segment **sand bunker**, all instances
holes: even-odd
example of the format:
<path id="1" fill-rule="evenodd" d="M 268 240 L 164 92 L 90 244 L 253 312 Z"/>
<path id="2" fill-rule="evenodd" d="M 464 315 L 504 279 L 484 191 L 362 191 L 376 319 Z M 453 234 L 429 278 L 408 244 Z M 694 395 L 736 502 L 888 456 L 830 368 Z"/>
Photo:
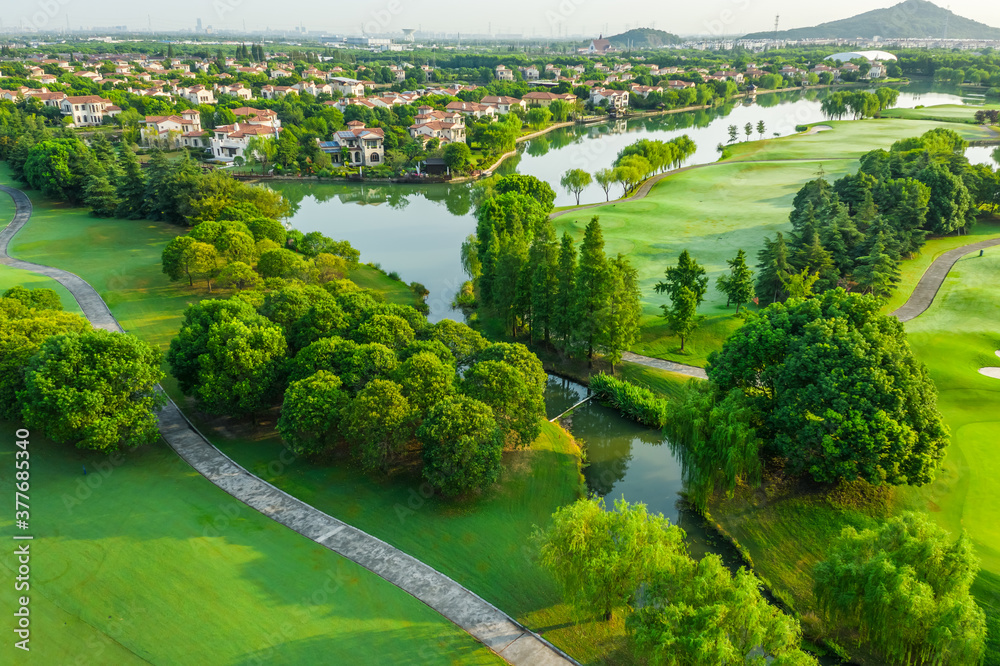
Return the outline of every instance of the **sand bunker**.
<path id="1" fill-rule="evenodd" d="M 823 131 L 831 130 L 834 129 L 830 126 L 824 125 L 817 125 L 810 128 L 804 135 L 811 135 Z"/>
<path id="2" fill-rule="evenodd" d="M 1000 379 L 1000 367 L 984 367 L 979 369 L 980 373 L 988 377 Z"/>

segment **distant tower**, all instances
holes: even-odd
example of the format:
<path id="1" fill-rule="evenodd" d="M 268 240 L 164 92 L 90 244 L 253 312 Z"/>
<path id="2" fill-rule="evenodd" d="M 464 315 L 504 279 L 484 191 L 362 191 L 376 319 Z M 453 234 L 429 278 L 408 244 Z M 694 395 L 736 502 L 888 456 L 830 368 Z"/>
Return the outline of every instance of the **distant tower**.
<path id="1" fill-rule="evenodd" d="M 779 24 L 780 14 L 776 14 L 774 26 L 774 34 L 773 36 L 775 40 L 777 40 L 777 36 Z"/>
<path id="2" fill-rule="evenodd" d="M 199 17 L 196 21 L 196 32 L 201 33 L 202 31 L 202 21 Z"/>
<path id="3" fill-rule="evenodd" d="M 407 29 L 402 29 L 404 37 L 404 41 L 409 42 L 414 42 L 414 34 L 416 31 L 416 29 L 409 28 Z"/>

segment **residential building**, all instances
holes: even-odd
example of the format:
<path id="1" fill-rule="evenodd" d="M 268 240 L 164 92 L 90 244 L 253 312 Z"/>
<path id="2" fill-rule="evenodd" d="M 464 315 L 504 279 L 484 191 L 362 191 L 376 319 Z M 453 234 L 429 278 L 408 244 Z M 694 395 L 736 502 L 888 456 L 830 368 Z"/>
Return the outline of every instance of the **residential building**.
<path id="1" fill-rule="evenodd" d="M 459 142 L 464 142 L 466 137 L 466 128 L 464 115 L 456 111 L 438 111 L 426 106 L 422 106 L 414 120 L 414 124 L 409 127 L 411 137 L 425 141 L 431 138 L 438 138 L 442 143 Z"/>
<path id="2" fill-rule="evenodd" d="M 155 139 L 166 140 L 174 146 L 205 148 L 210 148 L 209 133 L 201 129 L 200 112 L 189 108 L 178 115 L 158 116 L 146 116 L 141 129 L 142 136 L 147 145 Z"/>
<path id="3" fill-rule="evenodd" d="M 297 92 L 296 88 L 292 86 L 276 86 L 267 84 L 261 87 L 261 97 L 265 99 L 277 99 L 291 92 Z"/>
<path id="4" fill-rule="evenodd" d="M 94 95 L 88 96 L 74 96 L 64 98 L 61 102 L 61 113 L 71 117 L 73 126 L 78 127 L 100 125 L 105 117 L 113 117 L 122 111 L 109 100 Z"/>
<path id="5" fill-rule="evenodd" d="M 216 159 L 227 162 L 231 162 L 237 157 L 246 158 L 245 151 L 251 138 L 256 137 L 271 139 L 276 138 L 281 129 L 280 127 L 273 128 L 269 126 L 237 122 L 231 125 L 217 127 L 212 130 L 211 145 L 211 153 Z"/>
<path id="6" fill-rule="evenodd" d="M 496 67 L 495 73 L 497 80 L 502 81 L 514 81 L 514 75 L 513 70 L 509 69 L 505 66 L 501 64 Z"/>
<path id="7" fill-rule="evenodd" d="M 178 87 L 176 93 L 190 102 L 195 105 L 208 104 L 215 104 L 216 100 L 212 90 L 202 85 L 197 85 L 189 87 Z"/>
<path id="8" fill-rule="evenodd" d="M 527 109 L 527 104 L 522 100 L 517 98 L 505 96 L 486 96 L 481 99 L 481 104 L 492 106 L 496 108 L 497 112 L 501 115 L 505 115 L 513 109 L 520 108 L 522 111 Z"/>
<path id="9" fill-rule="evenodd" d="M 591 104 L 597 106 L 606 101 L 609 108 L 620 109 L 629 106 L 629 92 L 617 90 L 600 88 L 595 88 L 591 90 L 590 99 Z"/>
<path id="10" fill-rule="evenodd" d="M 480 103 L 456 101 L 449 103 L 446 107 L 447 111 L 457 112 L 467 116 L 471 116 L 475 118 L 482 118 L 495 119 L 498 113 L 496 107 Z"/>
<path id="11" fill-rule="evenodd" d="M 527 67 L 521 67 L 520 70 L 525 81 L 535 81 L 539 79 L 540 73 L 538 69 L 534 66 L 529 66 Z"/>
<path id="12" fill-rule="evenodd" d="M 525 94 L 522 99 L 529 106 L 542 106 L 547 107 L 555 100 L 561 100 L 572 105 L 577 101 L 577 97 L 570 93 L 554 93 L 546 91 L 533 91 Z"/>
<path id="13" fill-rule="evenodd" d="M 335 132 L 332 141 L 319 142 L 319 148 L 330 155 L 332 162 L 336 165 L 351 166 L 364 166 L 377 165 L 384 162 L 384 130 L 380 128 L 367 128 L 363 122 L 357 121 L 347 122 L 347 129 Z"/>
<path id="14" fill-rule="evenodd" d="M 274 110 L 268 109 L 258 109 L 250 107 L 241 107 L 231 110 L 239 123 L 269 127 L 273 129 L 281 127 L 281 122 L 278 118 L 277 114 Z"/>
<path id="15" fill-rule="evenodd" d="M 365 87 L 362 82 L 352 78 L 342 77 L 332 77 L 330 80 L 334 91 L 339 93 L 344 96 L 349 96 L 362 97 L 365 93 Z"/>
<path id="16" fill-rule="evenodd" d="M 604 55 L 611 52 L 616 52 L 617 50 L 610 42 L 601 35 L 598 39 L 591 41 L 590 45 L 586 48 L 586 53 L 590 55 Z"/>

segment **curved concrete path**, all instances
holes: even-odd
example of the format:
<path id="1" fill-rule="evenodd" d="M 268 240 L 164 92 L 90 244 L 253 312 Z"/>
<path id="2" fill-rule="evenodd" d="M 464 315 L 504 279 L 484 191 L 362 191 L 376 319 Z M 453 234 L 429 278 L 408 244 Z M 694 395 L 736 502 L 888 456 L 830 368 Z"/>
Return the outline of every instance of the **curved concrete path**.
<path id="1" fill-rule="evenodd" d="M 957 261 L 967 254 L 995 246 L 1000 245 L 1000 238 L 982 241 L 959 247 L 948 251 L 936 258 L 924 273 L 908 300 L 892 314 L 902 322 L 910 321 L 928 309 L 940 288 L 945 278 Z"/>
<path id="2" fill-rule="evenodd" d="M 234 497 L 263 514 L 323 546 L 353 561 L 412 595 L 443 615 L 511 664 L 533 666 L 578 664 L 575 660 L 492 605 L 445 575 L 390 545 L 303 502 L 250 473 L 216 448 L 190 423 L 171 399 L 159 415 L 159 430 L 164 440 L 187 462 L 210 481 Z M 93 287 L 76 275 L 59 269 L 11 258 L 7 252 L 9 242 L 30 218 L 32 208 L 29 198 L 20 190 L 0 185 L 0 190 L 13 198 L 17 210 L 10 224 L 0 232 L 0 264 L 27 270 L 53 278 L 68 289 L 79 303 L 85 315 L 95 327 L 121 332 L 122 328 Z"/>

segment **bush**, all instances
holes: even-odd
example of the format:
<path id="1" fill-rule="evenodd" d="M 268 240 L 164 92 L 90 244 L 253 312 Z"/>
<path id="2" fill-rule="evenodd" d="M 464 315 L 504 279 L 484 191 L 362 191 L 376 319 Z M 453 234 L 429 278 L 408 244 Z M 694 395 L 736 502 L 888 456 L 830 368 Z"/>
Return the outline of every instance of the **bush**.
<path id="1" fill-rule="evenodd" d="M 665 425 L 667 417 L 668 401 L 659 397 L 648 389 L 636 385 L 630 382 L 601 373 L 592 377 L 590 381 L 590 388 L 598 399 L 609 403 L 616 408 L 625 416 L 645 425 L 661 428 Z"/>
<path id="2" fill-rule="evenodd" d="M 985 97 L 988 99 L 1000 99 L 1000 87 L 994 87 L 986 90 Z"/>
<path id="3" fill-rule="evenodd" d="M 388 273 L 388 277 L 393 280 L 396 281 L 402 281 L 400 276 L 398 272 L 396 271 L 392 271 Z"/>
<path id="4" fill-rule="evenodd" d="M 809 127 L 805 125 L 796 125 L 795 127 L 795 131 L 798 132 L 803 132 L 808 131 Z"/>

